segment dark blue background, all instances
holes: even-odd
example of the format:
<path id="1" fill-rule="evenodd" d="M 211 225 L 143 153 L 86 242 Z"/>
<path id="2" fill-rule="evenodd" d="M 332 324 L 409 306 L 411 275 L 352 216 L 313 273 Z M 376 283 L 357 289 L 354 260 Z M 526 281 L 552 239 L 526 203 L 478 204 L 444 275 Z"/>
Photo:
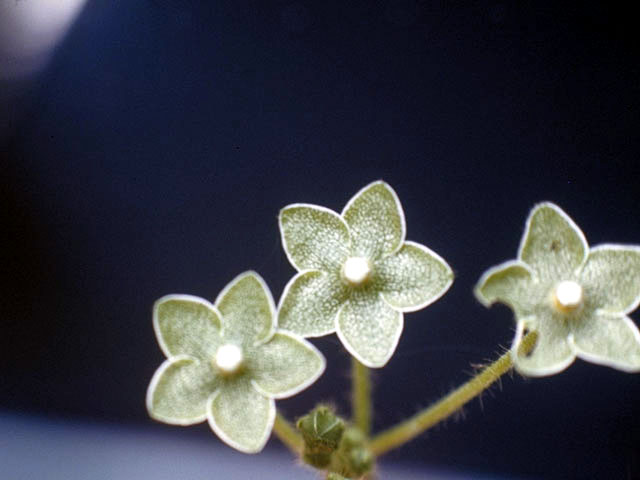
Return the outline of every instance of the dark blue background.
<path id="1" fill-rule="evenodd" d="M 213 299 L 228 281 L 245 269 L 257 269 L 278 297 L 293 272 L 281 249 L 276 218 L 280 208 L 291 202 L 313 202 L 337 210 L 362 186 L 381 177 L 396 189 L 407 215 L 408 238 L 426 244 L 447 259 L 457 274 L 451 291 L 430 308 L 406 316 L 405 331 L 389 366 L 375 373 L 378 430 L 417 411 L 469 377 L 473 366 L 494 358 L 512 340 L 513 320 L 507 307 L 483 308 L 473 299 L 472 288 L 485 268 L 514 257 L 528 210 L 538 201 L 554 200 L 576 220 L 592 245 L 603 242 L 640 243 L 639 180 L 640 61 L 632 47 L 639 39 L 631 13 L 606 2 L 299 1 L 91 0 L 45 72 L 29 83 L 4 85 L 23 92 L 4 114 L 9 120 L 2 133 L 2 223 L 5 233 L 0 376 L 0 408 L 147 424 L 143 398 L 149 379 L 163 358 L 151 329 L 150 307 L 155 299 L 167 293 L 188 293 Z M 465 408 L 465 421 L 450 421 L 389 456 L 428 464 L 548 478 L 636 478 L 640 473 L 640 377 L 578 361 L 563 374 L 543 379 L 506 378 L 501 387 Z M 331 401 L 348 414 L 348 357 L 333 335 L 313 342 L 329 357 L 328 371 L 310 390 L 278 404 L 292 417 L 304 413 L 316 400 Z M 205 425 L 193 428 L 193 435 L 211 436 Z"/>

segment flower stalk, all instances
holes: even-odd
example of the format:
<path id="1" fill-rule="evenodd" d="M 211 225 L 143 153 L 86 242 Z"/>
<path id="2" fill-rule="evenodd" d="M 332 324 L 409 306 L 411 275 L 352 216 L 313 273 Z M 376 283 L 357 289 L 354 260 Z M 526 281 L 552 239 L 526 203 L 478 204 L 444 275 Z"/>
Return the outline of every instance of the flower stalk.
<path id="1" fill-rule="evenodd" d="M 370 370 L 354 357 L 352 357 L 352 409 L 353 423 L 364 435 L 368 437 L 371 431 L 372 415 L 372 398 L 371 387 Z"/>
<path id="2" fill-rule="evenodd" d="M 374 455 L 379 456 L 404 444 L 425 432 L 430 428 L 448 417 L 489 387 L 504 374 L 510 371 L 513 366 L 513 355 L 510 350 L 484 369 L 476 376 L 428 408 L 399 424 L 377 435 L 370 444 L 370 449 Z M 533 332 L 526 335 L 522 340 L 520 354 L 526 354 L 532 350 L 536 342 L 537 334 Z"/>
<path id="3" fill-rule="evenodd" d="M 280 440 L 294 455 L 298 456 L 303 448 L 303 440 L 294 427 L 279 411 L 277 411 L 273 428 L 273 432 Z"/>

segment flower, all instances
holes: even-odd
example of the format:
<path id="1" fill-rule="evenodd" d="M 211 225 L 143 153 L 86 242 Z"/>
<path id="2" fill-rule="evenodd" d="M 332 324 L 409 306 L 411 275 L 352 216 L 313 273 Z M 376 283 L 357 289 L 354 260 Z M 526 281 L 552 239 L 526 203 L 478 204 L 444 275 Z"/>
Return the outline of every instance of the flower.
<path id="1" fill-rule="evenodd" d="M 509 261 L 488 270 L 481 278 L 475 290 L 477 298 L 487 306 L 499 301 L 513 308 L 517 323 L 516 333 L 511 352 L 516 369 L 525 375 L 542 376 L 558 373 L 568 367 L 576 357 L 625 371 L 640 371 L 640 332 L 628 315 L 640 302 L 640 247 L 609 244 L 589 248 L 583 233 L 569 217 L 556 205 L 547 202 L 537 205 L 530 213 L 519 249 L 517 260 Z M 538 335 L 535 347 L 528 355 L 518 351 L 524 331 L 535 331 Z"/>
<path id="2" fill-rule="evenodd" d="M 348 202 L 341 214 L 320 206 L 305 204 L 292 204 L 281 210 L 279 220 L 283 246 L 289 260 L 299 273 L 287 284 L 278 307 L 278 321 L 281 328 L 306 337 L 323 336 L 335 331 L 347 350 L 361 363 L 369 367 L 381 367 L 386 364 L 396 348 L 403 326 L 403 313 L 422 309 L 442 296 L 453 282 L 453 273 L 445 261 L 425 246 L 405 240 L 405 219 L 399 200 L 390 186 L 381 181 L 376 181 L 363 188 Z"/>
<path id="3" fill-rule="evenodd" d="M 313 345 L 291 333 L 276 330 L 274 303 L 269 289 L 257 273 L 249 271 L 238 276 L 224 288 L 213 305 L 204 299 L 188 295 L 169 295 L 161 298 L 154 304 L 153 323 L 158 342 L 167 359 L 156 371 L 148 388 L 146 401 L 149 414 L 156 420 L 175 425 L 192 425 L 208 420 L 210 427 L 227 444 L 245 453 L 256 453 L 263 448 L 271 432 L 275 417 L 275 399 L 288 397 L 306 388 L 321 375 L 325 367 L 324 357 Z"/>

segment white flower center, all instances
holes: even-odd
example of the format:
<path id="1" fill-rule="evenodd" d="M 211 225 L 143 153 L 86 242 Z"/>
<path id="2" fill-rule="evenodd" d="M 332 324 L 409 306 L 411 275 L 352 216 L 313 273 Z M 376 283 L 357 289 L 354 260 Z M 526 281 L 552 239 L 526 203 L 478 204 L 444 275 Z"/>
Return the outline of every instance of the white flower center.
<path id="1" fill-rule="evenodd" d="M 237 372 L 243 364 L 243 354 L 241 348 L 233 344 L 224 344 L 217 349 L 214 359 L 214 366 L 224 375 L 230 375 Z"/>
<path id="2" fill-rule="evenodd" d="M 368 260 L 363 257 L 350 257 L 345 262 L 342 269 L 343 278 L 349 283 L 353 285 L 360 285 L 366 281 L 371 276 L 371 266 Z"/>
<path id="3" fill-rule="evenodd" d="M 574 310 L 582 304 L 583 298 L 583 290 L 580 284 L 579 284 L 574 281 L 562 281 L 557 284 L 553 293 L 553 299 L 557 308 L 564 312 Z"/>

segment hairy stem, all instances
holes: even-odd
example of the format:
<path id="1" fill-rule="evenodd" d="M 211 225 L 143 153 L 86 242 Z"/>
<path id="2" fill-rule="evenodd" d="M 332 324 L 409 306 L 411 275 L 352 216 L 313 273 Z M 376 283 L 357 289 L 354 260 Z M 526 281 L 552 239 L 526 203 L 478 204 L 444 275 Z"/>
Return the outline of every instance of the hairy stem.
<path id="1" fill-rule="evenodd" d="M 352 411 L 353 421 L 356 427 L 360 429 L 363 434 L 368 437 L 371 429 L 372 415 L 371 387 L 370 372 L 368 368 L 360 363 L 360 362 L 352 356 Z"/>
<path id="2" fill-rule="evenodd" d="M 434 404 L 399 424 L 379 434 L 372 440 L 370 447 L 373 454 L 378 456 L 402 445 L 418 436 L 433 426 L 451 415 L 490 386 L 513 367 L 512 352 L 507 352 L 470 380 Z M 537 336 L 534 331 L 524 337 L 521 344 L 521 352 L 527 353 L 531 351 L 536 341 Z"/>
<path id="3" fill-rule="evenodd" d="M 302 437 L 291 423 L 279 412 L 277 412 L 274 424 L 273 431 L 283 444 L 285 444 L 295 455 L 299 455 L 304 446 Z"/>

